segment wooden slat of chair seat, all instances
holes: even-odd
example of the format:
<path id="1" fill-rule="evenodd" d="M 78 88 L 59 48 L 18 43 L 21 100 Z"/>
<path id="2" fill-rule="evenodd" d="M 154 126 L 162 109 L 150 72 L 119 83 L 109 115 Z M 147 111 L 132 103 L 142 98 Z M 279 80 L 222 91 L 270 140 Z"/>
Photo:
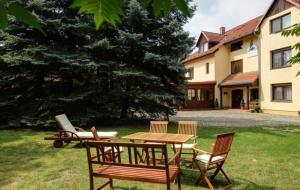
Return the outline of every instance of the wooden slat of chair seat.
<path id="1" fill-rule="evenodd" d="M 120 179 L 136 181 L 147 182 L 159 183 L 163 184 L 167 183 L 167 178 L 165 170 L 161 170 L 148 168 L 130 167 L 123 166 L 107 165 L 103 165 L 95 170 L 93 173 L 93 176 L 108 178 Z M 169 166 L 169 177 L 171 181 L 175 180 L 178 174 L 179 170 L 180 169 L 176 166 Z"/>

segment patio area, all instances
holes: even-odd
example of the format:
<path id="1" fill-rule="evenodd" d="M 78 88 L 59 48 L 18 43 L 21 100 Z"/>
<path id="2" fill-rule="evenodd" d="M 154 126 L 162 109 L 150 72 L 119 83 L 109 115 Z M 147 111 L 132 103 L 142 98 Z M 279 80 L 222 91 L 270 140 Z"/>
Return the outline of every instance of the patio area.
<path id="1" fill-rule="evenodd" d="M 271 126 L 275 127 L 277 126 L 300 125 L 300 117 L 294 116 L 286 116 L 269 114 L 259 113 L 251 113 L 247 111 L 243 111 L 238 109 L 231 109 L 227 110 L 217 110 L 195 111 L 180 111 L 174 116 L 170 118 L 171 121 L 188 120 L 194 120 L 199 121 L 200 125 L 207 126 L 216 126 L 237 127 L 261 126 Z"/>

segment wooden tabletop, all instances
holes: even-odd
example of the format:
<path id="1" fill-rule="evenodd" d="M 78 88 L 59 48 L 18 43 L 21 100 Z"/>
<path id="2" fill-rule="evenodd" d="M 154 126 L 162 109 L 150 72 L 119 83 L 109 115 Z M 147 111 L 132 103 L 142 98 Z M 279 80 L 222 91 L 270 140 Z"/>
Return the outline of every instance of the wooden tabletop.
<path id="1" fill-rule="evenodd" d="M 137 132 L 139 133 L 135 133 L 121 138 L 124 138 L 132 140 L 141 140 L 154 142 L 169 143 L 176 143 L 181 144 L 187 141 L 193 137 L 193 135 L 178 134 L 162 133 L 155 133 L 141 132 Z"/>

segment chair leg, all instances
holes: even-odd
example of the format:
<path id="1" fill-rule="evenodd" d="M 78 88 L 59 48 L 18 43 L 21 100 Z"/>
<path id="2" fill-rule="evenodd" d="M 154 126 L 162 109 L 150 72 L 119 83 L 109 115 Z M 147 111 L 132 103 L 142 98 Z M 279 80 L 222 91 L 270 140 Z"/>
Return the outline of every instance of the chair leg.
<path id="1" fill-rule="evenodd" d="M 110 180 L 110 188 L 113 188 L 113 181 L 110 177 L 109 182 Z"/>
<path id="2" fill-rule="evenodd" d="M 229 185 L 233 185 L 233 183 L 229 178 L 222 168 L 220 168 L 220 170 L 225 177 L 227 181 L 229 184 Z"/>
<path id="3" fill-rule="evenodd" d="M 214 188 L 207 176 L 204 176 L 204 179 L 208 185 L 210 189 L 210 190 L 214 190 Z"/>
<path id="4" fill-rule="evenodd" d="M 210 178 L 212 180 L 214 180 L 216 176 L 217 176 L 223 165 L 223 163 L 221 164 L 217 164 L 217 168 L 214 173 Z"/>
<path id="5" fill-rule="evenodd" d="M 168 181 L 167 184 L 167 190 L 171 190 L 170 183 L 170 181 Z"/>
<path id="6" fill-rule="evenodd" d="M 181 190 L 181 182 L 180 171 L 177 177 L 177 182 L 178 188 L 176 189 Z"/>
<path id="7" fill-rule="evenodd" d="M 91 175 L 90 180 L 90 190 L 94 190 L 94 186 L 93 177 Z"/>

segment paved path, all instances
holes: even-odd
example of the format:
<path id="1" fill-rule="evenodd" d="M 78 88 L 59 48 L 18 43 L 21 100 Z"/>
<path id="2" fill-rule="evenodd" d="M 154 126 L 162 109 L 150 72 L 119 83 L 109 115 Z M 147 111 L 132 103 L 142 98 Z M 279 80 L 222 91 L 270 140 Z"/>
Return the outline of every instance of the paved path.
<path id="1" fill-rule="evenodd" d="M 271 126 L 294 125 L 300 125 L 300 117 L 296 116 L 285 116 L 269 114 L 259 113 L 251 113 L 246 111 L 238 110 L 212 110 L 210 111 L 182 111 L 178 112 L 176 116 L 172 116 L 170 119 L 171 121 L 186 120 L 198 120 L 201 125 L 208 126 L 231 126 L 236 127 L 241 126 L 239 127 L 256 126 Z"/>

